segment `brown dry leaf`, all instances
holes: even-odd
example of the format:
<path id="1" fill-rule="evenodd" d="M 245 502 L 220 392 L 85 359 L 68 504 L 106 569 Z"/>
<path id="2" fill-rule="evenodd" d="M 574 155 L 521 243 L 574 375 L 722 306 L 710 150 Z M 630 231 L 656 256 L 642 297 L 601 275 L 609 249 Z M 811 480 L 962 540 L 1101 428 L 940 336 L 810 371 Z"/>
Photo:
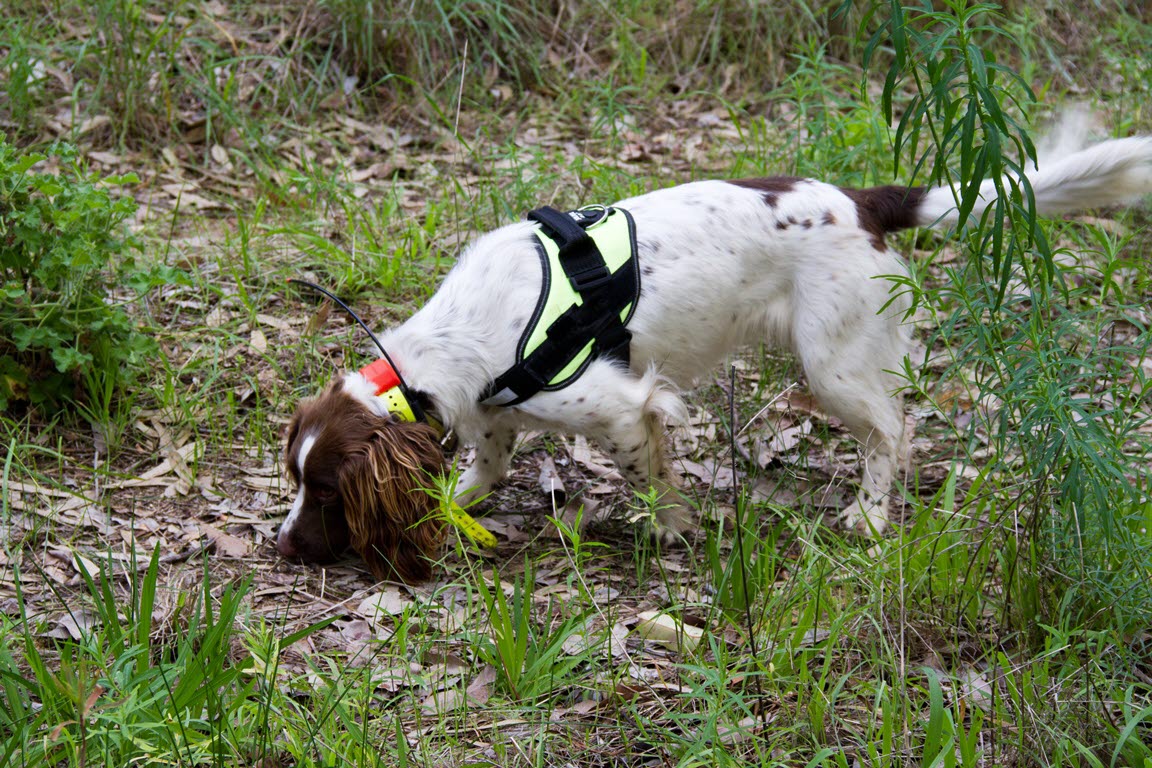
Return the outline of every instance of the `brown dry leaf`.
<path id="1" fill-rule="evenodd" d="M 247 475 L 242 478 L 243 485 L 254 490 L 262 491 L 281 498 L 287 497 L 290 493 L 289 483 L 281 477 L 280 473 L 268 476 L 257 476 Z"/>
<path id="2" fill-rule="evenodd" d="M 81 640 L 83 636 L 102 623 L 99 615 L 93 611 L 81 608 L 66 612 L 59 617 L 51 628 L 41 636 L 58 639 L 69 639 L 77 641 Z"/>
<path id="3" fill-rule="evenodd" d="M 175 208 L 184 209 L 193 208 L 199 211 L 224 208 L 223 203 L 206 198 L 190 190 L 188 183 L 174 184 L 161 185 L 161 189 L 170 195 Z"/>
<path id="4" fill-rule="evenodd" d="M 933 399 L 940 410 L 946 413 L 956 409 L 963 411 L 971 409 L 973 402 L 970 388 L 966 383 L 953 381 L 938 383 L 933 390 Z"/>
<path id="5" fill-rule="evenodd" d="M 441 675 L 446 676 L 460 675 L 469 669 L 468 663 L 455 653 L 447 653 L 437 650 L 429 650 L 424 655 L 423 664 L 426 669 L 433 670 L 438 670 Z"/>
<path id="6" fill-rule="evenodd" d="M 358 618 L 336 621 L 332 626 L 336 631 L 337 640 L 350 665 L 358 667 L 375 663 L 377 656 L 374 644 L 378 641 L 385 641 L 392 637 L 393 631 L 380 627 L 375 627 L 366 620 Z"/>
<path id="7" fill-rule="evenodd" d="M 106 115 L 96 115 L 84 120 L 80 125 L 79 132 L 82 135 L 95 131 L 106 126 L 111 125 L 112 121 L 110 117 Z"/>
<path id="8" fill-rule="evenodd" d="M 628 651 L 626 643 L 628 637 L 630 633 L 629 628 L 622 623 L 618 622 L 613 624 L 609 631 L 609 651 L 612 658 L 618 660 L 628 656 Z"/>
<path id="9" fill-rule="evenodd" d="M 118 166 L 124 162 L 124 158 L 119 155 L 113 153 L 93 150 L 86 153 L 85 157 L 89 160 L 94 161 L 99 164 L 108 167 L 113 167 Z"/>
<path id="10" fill-rule="evenodd" d="M 468 703 L 468 697 L 466 692 L 457 687 L 435 692 L 425 698 L 421 704 L 421 709 L 426 713 L 431 715 L 446 714 L 465 707 Z"/>
<path id="11" fill-rule="evenodd" d="M 258 329 L 253 329 L 250 333 L 249 344 L 253 350 L 262 355 L 267 352 L 268 343 L 264 333 Z"/>
<path id="12" fill-rule="evenodd" d="M 226 533 L 207 523 L 199 523 L 198 529 L 200 533 L 212 543 L 217 556 L 232 559 L 240 559 L 248 556 L 252 550 L 251 542 Z"/>
<path id="13" fill-rule="evenodd" d="M 561 648 L 567 655 L 574 656 L 580 655 L 601 644 L 602 631 L 594 629 L 589 622 L 582 630 L 573 632 L 562 641 Z"/>
<path id="14" fill-rule="evenodd" d="M 752 739 L 763 727 L 763 720 L 753 716 L 747 716 L 734 725 L 716 724 L 716 734 L 722 744 L 733 745 L 746 742 Z"/>
<path id="15" fill-rule="evenodd" d="M 632 143 L 627 145 L 621 150 L 620 159 L 626 162 L 644 162 L 652 159 L 648 147 L 643 143 Z"/>
<path id="16" fill-rule="evenodd" d="M 968 666 L 961 671 L 959 677 L 960 693 L 966 700 L 990 713 L 994 696 L 991 684 L 982 672 L 973 667 Z"/>
<path id="17" fill-rule="evenodd" d="M 349 178 L 352 182 L 359 183 L 371 180 L 389 180 L 395 175 L 397 171 L 405 166 L 403 155 L 399 155 L 393 160 L 373 163 L 366 167 L 349 172 Z"/>
<path id="18" fill-rule="evenodd" d="M 48 551 L 48 555 L 62 565 L 70 566 L 78 576 L 81 572 L 81 566 L 91 576 L 96 577 L 101 571 L 100 567 L 96 562 L 74 550 L 60 546 L 51 546 Z M 66 582 L 73 582 L 72 578 L 67 578 Z"/>
<path id="19" fill-rule="evenodd" d="M 411 597 L 395 586 L 389 586 L 380 592 L 370 595 L 361 601 L 356 610 L 361 615 L 374 624 L 378 624 L 386 617 L 401 615 L 407 607 L 414 605 Z"/>
<path id="20" fill-rule="evenodd" d="M 132 488 L 147 485 L 158 485 L 153 481 L 173 471 L 173 459 L 179 458 L 179 461 L 186 461 L 196 449 L 199 443 L 191 442 L 176 450 L 175 456 L 170 456 L 140 476 L 117 482 L 110 482 L 104 487 L 108 489 L 121 488 Z"/>
<path id="21" fill-rule="evenodd" d="M 355 119 L 343 113 L 338 113 L 334 116 L 338 122 L 355 133 L 362 134 L 379 150 L 390 151 L 413 143 L 414 137 L 409 134 L 399 134 L 395 129 L 385 126 L 371 125 Z"/>
<path id="22" fill-rule="evenodd" d="M 731 467 L 715 459 L 710 466 L 687 459 L 680 458 L 672 462 L 675 469 L 683 474 L 689 474 L 714 488 L 721 489 L 733 488 L 734 484 L 734 475 Z"/>
<path id="23" fill-rule="evenodd" d="M 558 474 L 554 460 L 551 456 L 547 456 L 541 463 L 538 478 L 538 484 L 541 490 L 549 499 L 553 510 L 557 510 L 565 506 L 567 499 L 567 495 L 562 481 Z"/>
<path id="24" fill-rule="evenodd" d="M 771 436 L 764 447 L 759 453 L 757 460 L 762 468 L 766 468 L 773 459 L 781 454 L 788 453 L 798 446 L 804 439 L 813 433 L 812 419 L 806 419 L 799 424 L 771 430 Z M 786 419 L 783 423 L 789 423 Z"/>
<path id="25" fill-rule="evenodd" d="M 186 458 L 190 453 L 195 451 L 196 442 L 186 443 L 181 449 L 176 446 L 177 439 L 171 434 L 166 425 L 154 417 L 151 422 L 153 428 L 158 437 L 160 451 L 171 464 L 172 469 L 181 482 L 172 486 L 180 495 L 186 495 L 196 484 L 196 478 L 194 473 L 188 465 Z M 190 445 L 192 447 L 191 451 L 184 450 Z"/>
<path id="26" fill-rule="evenodd" d="M 219 144 L 214 144 L 210 149 L 209 153 L 213 162 L 227 171 L 231 171 L 233 168 L 227 148 Z"/>
<path id="27" fill-rule="evenodd" d="M 703 629 L 682 623 L 670 615 L 660 611 L 651 610 L 639 613 L 639 622 L 636 627 L 637 633 L 646 640 L 653 641 L 674 651 L 682 651 L 693 652 L 699 645 L 705 634 Z"/>
<path id="28" fill-rule="evenodd" d="M 274 316 L 263 314 L 256 314 L 256 320 L 263 325 L 282 331 L 291 331 L 293 323 L 283 319 Z M 296 324 L 302 324 L 306 321 L 299 319 Z"/>
<path id="29" fill-rule="evenodd" d="M 372 679 L 376 688 L 393 694 L 403 688 L 413 687 L 419 681 L 416 675 L 420 670 L 420 665 L 412 664 L 408 666 L 385 669 L 372 669 Z"/>
<path id="30" fill-rule="evenodd" d="M 317 308 L 315 312 L 309 318 L 305 328 L 305 333 L 309 335 L 315 334 L 320 329 L 326 325 L 332 306 L 331 300 L 325 299 Z"/>
<path id="31" fill-rule="evenodd" d="M 594 475 L 615 482 L 622 481 L 623 477 L 609 465 L 607 459 L 600 460 L 598 456 L 594 457 L 594 453 L 584 437 L 578 435 L 574 440 L 570 452 L 574 462 L 581 464 Z"/>
<path id="32" fill-rule="evenodd" d="M 210 328 L 214 328 L 222 326 L 229 318 L 227 310 L 222 303 L 217 303 L 206 315 L 204 321 L 205 325 Z"/>
<path id="33" fill-rule="evenodd" d="M 802 413 L 823 419 L 825 416 L 814 396 L 807 392 L 797 389 L 793 389 L 784 396 L 778 399 L 775 410 L 789 410 Z"/>
<path id="34" fill-rule="evenodd" d="M 492 685 L 495 681 L 497 676 L 496 669 L 490 665 L 485 665 L 468 686 L 465 692 L 468 698 L 473 705 L 480 706 L 484 705 L 490 697 L 492 692 Z"/>
<path id="35" fill-rule="evenodd" d="M 36 482 L 28 483 L 24 483 L 19 481 L 11 480 L 4 486 L 11 491 L 16 491 L 23 494 L 32 494 L 62 498 L 71 498 L 76 495 L 74 492 L 42 486 Z"/>

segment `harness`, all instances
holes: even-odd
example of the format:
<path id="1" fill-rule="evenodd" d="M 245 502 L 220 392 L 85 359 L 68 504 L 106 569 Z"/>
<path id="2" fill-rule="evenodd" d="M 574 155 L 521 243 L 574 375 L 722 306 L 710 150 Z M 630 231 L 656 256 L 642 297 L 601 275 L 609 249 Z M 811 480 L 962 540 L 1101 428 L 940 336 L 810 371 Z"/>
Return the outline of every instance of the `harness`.
<path id="1" fill-rule="evenodd" d="M 518 343 L 515 363 L 489 386 L 480 399 L 482 404 L 507 407 L 519 404 L 539 392 L 559 390 L 574 382 L 594 359 L 603 358 L 629 364 L 631 334 L 626 328 L 640 296 L 640 273 L 637 261 L 635 226 L 629 211 L 595 204 L 565 214 L 547 206 L 530 212 L 527 219 L 540 224 L 535 234 L 542 270 L 542 287 L 536 307 Z"/>

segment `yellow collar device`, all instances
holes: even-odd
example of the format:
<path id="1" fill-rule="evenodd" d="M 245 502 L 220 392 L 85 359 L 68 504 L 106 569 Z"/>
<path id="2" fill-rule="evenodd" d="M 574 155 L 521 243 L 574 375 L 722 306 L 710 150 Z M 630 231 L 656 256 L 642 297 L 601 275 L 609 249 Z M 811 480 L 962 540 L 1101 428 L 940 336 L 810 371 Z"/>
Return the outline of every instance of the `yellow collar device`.
<path id="1" fill-rule="evenodd" d="M 376 396 L 384 401 L 387 411 L 399 421 L 411 423 L 422 421 L 429 424 L 439 432 L 443 432 L 440 425 L 432 421 L 410 394 L 392 364 L 386 359 L 381 358 L 359 370 L 360 374 L 374 386 Z M 450 506 L 449 518 L 453 525 L 466 535 L 469 539 L 482 548 L 495 548 L 498 544 L 496 538 L 465 511 L 453 501 Z"/>

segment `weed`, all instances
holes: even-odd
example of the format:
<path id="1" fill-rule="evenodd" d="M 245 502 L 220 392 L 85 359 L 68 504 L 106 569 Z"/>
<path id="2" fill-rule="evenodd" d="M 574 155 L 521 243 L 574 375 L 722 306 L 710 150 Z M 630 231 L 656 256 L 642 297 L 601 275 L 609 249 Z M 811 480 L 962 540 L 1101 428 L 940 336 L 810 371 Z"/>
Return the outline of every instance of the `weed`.
<path id="1" fill-rule="evenodd" d="M 33 640 L 33 624 L 26 614 L 9 637 L 23 637 L 23 648 L 0 647 L 0 686 L 9 716 L 3 727 L 3 752 L 21 765 L 51 765 L 64 761 L 124 764 L 144 760 L 199 762 L 228 761 L 247 753 L 248 737 L 233 732 L 255 695 L 253 657 L 234 662 L 232 643 L 238 632 L 237 618 L 249 584 L 227 586 L 217 595 L 212 595 L 207 578 L 198 601 L 189 606 L 189 632 L 173 636 L 171 643 L 158 643 L 152 614 L 159 582 L 159 550 L 154 551 L 143 573 L 132 577 L 132 601 L 123 606 L 114 594 L 110 572 L 113 561 L 94 575 L 78 560 L 91 608 L 94 629 L 83 629 L 79 639 L 62 641 L 50 651 L 42 651 Z M 324 627 L 322 622 L 280 639 L 285 646 Z M 78 605 L 73 610 L 78 625 L 87 624 Z M 32 670 L 26 677 L 21 668 Z"/>
<path id="2" fill-rule="evenodd" d="M 914 81 L 917 93 L 899 121 L 895 157 L 908 148 L 915 152 L 917 167 L 931 167 L 933 178 L 955 184 L 961 220 L 966 221 L 983 179 L 994 179 L 999 200 L 981 219 L 960 231 L 968 258 L 948 271 L 950 280 L 938 289 L 916 297 L 922 304 L 955 308 L 940 325 L 940 335 L 957 354 L 951 371 L 975 376 L 975 402 L 997 401 L 987 421 L 973 421 L 995 444 L 997 483 L 1013 489 L 1011 505 L 1030 525 L 1029 542 L 1015 549 L 1021 555 L 1040 547 L 1007 572 L 1008 578 L 1030 578 L 1022 572 L 1055 556 L 1061 566 L 1032 575 L 1065 582 L 1065 587 L 1104 593 L 1103 605 L 1122 601 L 1128 620 L 1142 621 L 1152 603 L 1152 594 L 1138 587 L 1125 598 L 1111 586 L 1105 561 L 1118 549 L 1139 560 L 1143 546 L 1115 522 L 1141 506 L 1147 484 L 1142 472 L 1132 473 L 1132 458 L 1150 450 L 1139 429 L 1148 416 L 1131 400 L 1132 360 L 1143 359 L 1148 341 L 1146 335 L 1127 341 L 1110 339 L 1106 328 L 1132 310 L 1120 304 L 1094 302 L 1083 309 L 1075 308 L 1082 289 L 1070 287 L 1045 228 L 1036 217 L 1028 186 L 1009 180 L 1035 157 L 1036 150 L 1019 114 L 1035 96 L 1017 74 L 976 44 L 976 36 L 1004 34 L 995 24 L 992 8 L 949 3 L 947 12 L 917 10 L 905 17 L 903 9 L 892 17 L 896 53 L 882 102 L 889 116 L 899 74 Z M 1056 591 L 1032 590 L 1034 596 L 1052 595 L 1057 601 L 1034 605 L 1049 618 L 1072 604 Z M 1080 393 L 1102 387 L 1111 393 L 1107 403 Z M 1098 610 L 1090 602 L 1083 620 Z M 928 138 L 927 152 L 916 150 Z"/>
<path id="3" fill-rule="evenodd" d="M 5 233 L 0 252 L 0 274 L 6 299 L 0 318 L 0 409 L 24 398 L 35 404 L 53 404 L 64 399 L 76 402 L 95 423 L 107 424 L 112 417 L 116 399 L 136 378 L 147 357 L 158 349 L 121 307 L 159 285 L 178 279 L 173 269 L 139 266 L 132 255 L 140 244 L 124 235 L 121 227 L 136 207 L 129 198 L 110 196 L 104 185 L 136 182 L 135 176 L 99 178 L 84 171 L 73 148 L 61 145 L 50 155 L 17 153 L 9 144 L 0 143 L 0 232 Z M 59 176 L 33 170 L 48 160 L 61 166 Z M 129 287 L 132 292 L 120 299 L 108 296 L 113 285 Z"/>
<path id="4" fill-rule="evenodd" d="M 512 582 L 510 595 L 506 595 L 498 578 L 491 587 L 481 578 L 475 582 L 488 616 L 489 634 L 476 637 L 475 650 L 482 659 L 497 670 L 498 678 L 507 694 L 515 701 L 529 703 L 552 696 L 556 691 L 567 687 L 567 677 L 582 661 L 581 655 L 567 655 L 563 645 L 586 623 L 584 615 L 566 615 L 554 626 L 536 627 L 532 615 L 532 572 L 530 567 Z M 544 615 L 551 616 L 553 611 L 548 609 Z"/>

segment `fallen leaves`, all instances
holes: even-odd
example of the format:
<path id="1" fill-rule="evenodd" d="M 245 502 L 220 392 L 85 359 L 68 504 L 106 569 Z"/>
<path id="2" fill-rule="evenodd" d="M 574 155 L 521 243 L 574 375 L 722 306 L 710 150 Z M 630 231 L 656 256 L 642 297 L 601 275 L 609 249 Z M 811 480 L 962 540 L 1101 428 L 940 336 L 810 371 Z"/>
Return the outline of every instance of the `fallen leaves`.
<path id="1" fill-rule="evenodd" d="M 199 526 L 201 533 L 212 543 L 214 554 L 219 557 L 234 559 L 245 558 L 251 554 L 253 547 L 252 542 L 221 531 L 211 524 L 201 522 Z"/>
<path id="2" fill-rule="evenodd" d="M 682 651 L 691 654 L 697 650 L 705 634 L 704 629 L 688 625 L 668 614 L 657 610 L 649 610 L 639 614 L 636 630 L 645 640 L 656 642 L 675 652 Z"/>

